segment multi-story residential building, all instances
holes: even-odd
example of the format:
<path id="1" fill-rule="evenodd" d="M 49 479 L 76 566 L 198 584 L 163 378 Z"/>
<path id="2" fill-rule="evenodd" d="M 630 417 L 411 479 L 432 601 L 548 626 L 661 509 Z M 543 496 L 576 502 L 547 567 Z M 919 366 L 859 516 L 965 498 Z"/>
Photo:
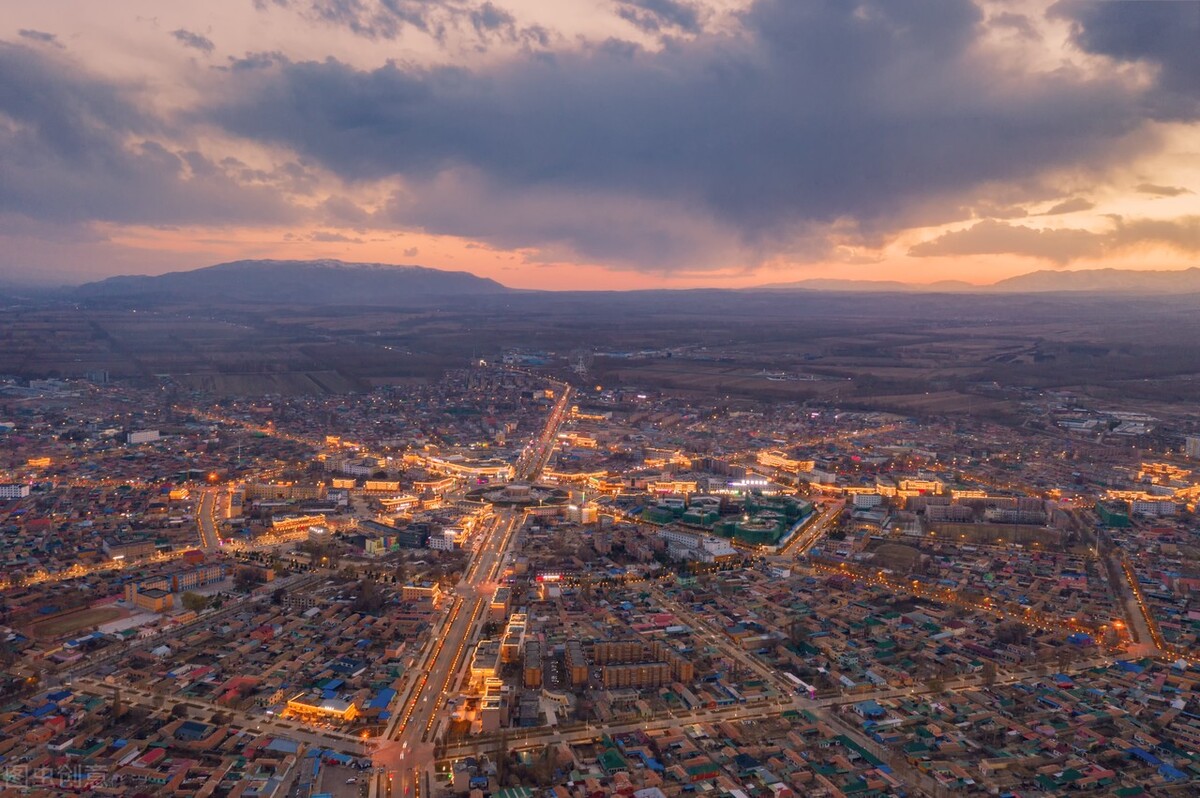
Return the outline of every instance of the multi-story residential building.
<path id="1" fill-rule="evenodd" d="M 171 588 L 176 592 L 187 591 L 222 581 L 226 575 L 226 568 L 222 563 L 207 564 L 171 575 Z"/>
<path id="2" fill-rule="evenodd" d="M 30 487 L 28 484 L 10 483 L 0 484 L 0 500 L 10 500 L 23 498 L 29 496 L 30 492 Z"/>
<path id="3" fill-rule="evenodd" d="M 525 642 L 523 669 L 523 686 L 530 689 L 540 688 L 543 680 L 543 651 L 540 641 L 531 640 Z"/>

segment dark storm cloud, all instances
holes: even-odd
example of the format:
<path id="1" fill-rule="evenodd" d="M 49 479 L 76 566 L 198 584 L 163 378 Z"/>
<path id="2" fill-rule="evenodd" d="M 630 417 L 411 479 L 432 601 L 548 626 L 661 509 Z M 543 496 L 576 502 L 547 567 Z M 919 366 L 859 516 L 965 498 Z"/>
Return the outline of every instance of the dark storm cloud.
<path id="1" fill-rule="evenodd" d="M 617 7 L 618 15 L 644 31 L 651 33 L 674 29 L 688 33 L 700 32 L 701 24 L 700 10 L 694 5 L 676 0 L 618 0 Z"/>
<path id="2" fill-rule="evenodd" d="M 1112 218 L 1112 229 L 1100 232 L 1077 229 L 1039 229 L 987 220 L 966 229 L 947 233 L 911 248 L 908 255 L 920 257 L 937 256 L 1015 255 L 1048 260 L 1060 265 L 1084 258 L 1096 258 L 1147 245 L 1164 245 L 1186 253 L 1200 252 L 1200 217 L 1191 216 L 1168 220 Z"/>
<path id="3" fill-rule="evenodd" d="M 635 237 L 588 220 L 587 204 L 626 196 L 729 229 L 749 253 L 785 252 L 815 225 L 838 223 L 851 234 L 872 239 L 906 224 L 949 221 L 966 196 L 995 183 L 1034 183 L 1045 170 L 1069 166 L 1100 170 L 1110 159 L 1131 154 L 1143 117 L 1136 94 L 1104 76 L 1091 78 L 1064 70 L 1017 79 L 974 45 L 984 24 L 980 9 L 966 2 L 802 2 L 758 0 L 741 16 L 742 30 L 730 35 L 703 34 L 655 52 L 607 46 L 512 59 L 485 72 L 451 67 L 420 69 L 392 64 L 366 72 L 334 60 L 278 64 L 244 82 L 204 116 L 239 134 L 292 147 L 354 181 L 399 174 L 417 197 L 440 176 L 455 175 L 464 208 L 524 194 L 536 207 L 571 201 L 581 211 L 562 215 L 556 240 L 588 256 L 620 250 L 628 262 L 695 265 L 705 250 L 665 239 L 684 234 L 676 216 L 663 229 Z M 493 236 L 488 219 L 455 210 L 448 198 L 434 215 L 417 202 L 393 202 L 396 224 L 434 224 L 431 232 Z M 503 238 L 535 247 L 547 232 L 542 221 L 513 219 Z"/>
<path id="4" fill-rule="evenodd" d="M 49 44 L 61 48 L 62 44 L 59 42 L 56 34 L 30 29 L 21 29 L 17 32 L 19 36 L 28 40 L 40 43 Z"/>
<path id="5" fill-rule="evenodd" d="M 241 186 L 197 152 L 165 144 L 174 134 L 162 121 L 142 110 L 129 91 L 83 73 L 76 64 L 21 46 L 0 42 L 0 211 L 49 222 L 109 221 L 147 224 L 224 222 L 253 219 L 284 219 L 291 215 L 268 188 Z"/>
<path id="6" fill-rule="evenodd" d="M 1094 2 L 1090 0 L 1065 0 L 1054 7 L 1053 12 L 1072 21 L 1074 43 L 1086 51 L 1120 60 L 1144 62 L 1158 67 L 1157 92 L 1149 109 L 1160 118 L 1194 118 L 1200 108 L 1200 2 L 1144 2 L 1140 0 L 1113 0 L 1109 2 Z"/>

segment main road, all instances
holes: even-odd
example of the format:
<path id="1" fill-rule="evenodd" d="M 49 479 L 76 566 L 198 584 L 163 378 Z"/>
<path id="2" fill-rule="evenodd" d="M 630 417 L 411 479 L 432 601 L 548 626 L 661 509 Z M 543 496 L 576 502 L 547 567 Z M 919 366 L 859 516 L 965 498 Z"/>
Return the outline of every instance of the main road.
<path id="1" fill-rule="evenodd" d="M 440 725 L 451 712 L 448 702 L 478 638 L 493 593 L 500 583 L 506 557 L 526 516 L 519 511 L 501 510 L 487 522 L 463 577 L 455 587 L 453 602 L 439 629 L 435 629 L 412 667 L 413 677 L 402 694 L 392 720 L 373 756 L 377 771 L 370 785 L 370 795 L 380 798 L 420 798 L 431 790 L 435 758 L 434 751 Z M 567 413 L 570 390 L 565 384 L 544 426 L 519 459 L 513 472 L 519 480 L 536 480 L 547 463 L 557 435 Z"/>
<path id="2" fill-rule="evenodd" d="M 523 515 L 506 510 L 496 515 L 481 534 L 475 556 L 454 591 L 454 598 L 440 629 L 434 631 L 413 667 L 414 678 L 407 686 L 392 722 L 385 732 L 386 740 L 375 750 L 374 761 L 378 771 L 375 793 L 381 796 L 413 796 L 428 788 L 428 775 L 423 779 L 422 774 L 431 773 L 439 722 L 448 714 L 447 700 L 455 693 L 455 681 L 470 657 L 493 592 L 498 585 L 506 555 L 516 537 Z"/>
<path id="3" fill-rule="evenodd" d="M 514 470 L 515 478 L 519 481 L 534 481 L 538 478 L 548 462 L 557 435 L 562 423 L 566 417 L 571 388 L 565 384 L 559 384 L 561 392 L 541 433 L 525 449 L 516 464 Z"/>
<path id="4" fill-rule="evenodd" d="M 217 489 L 209 488 L 204 490 L 197 512 L 196 518 L 200 539 L 200 547 L 206 551 L 213 551 L 220 547 L 221 543 L 216 527 L 216 521 L 215 517 Z"/>

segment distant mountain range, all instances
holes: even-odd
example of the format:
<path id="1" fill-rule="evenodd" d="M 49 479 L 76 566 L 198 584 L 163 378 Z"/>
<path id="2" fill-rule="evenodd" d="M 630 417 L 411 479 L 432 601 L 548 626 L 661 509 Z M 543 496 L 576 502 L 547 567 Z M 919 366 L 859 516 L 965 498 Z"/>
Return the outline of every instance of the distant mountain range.
<path id="1" fill-rule="evenodd" d="M 417 266 L 343 262 L 338 260 L 293 261 L 289 260 L 241 260 L 198 269 L 153 276 L 118 276 L 74 288 L 75 297 L 81 299 L 111 298 L 145 300 L 245 301 L 280 304 L 348 304 L 386 306 L 408 304 L 412 301 L 469 295 L 499 294 L 512 290 L 492 280 L 461 271 L 446 271 Z"/>
<path id="2" fill-rule="evenodd" d="M 893 281 L 854 280 L 819 278 L 787 283 L 770 284 L 747 289 L 777 291 L 798 290 L 850 292 L 963 293 L 1026 293 L 1071 292 L 1158 294 L 1200 293 L 1200 268 L 1194 267 L 1183 270 L 1124 270 L 1111 268 L 1073 271 L 1042 270 L 1005 279 L 989 285 L 978 285 L 954 280 L 925 284 L 918 284 Z"/>
<path id="3" fill-rule="evenodd" d="M 1073 271 L 1042 270 L 1002 280 L 989 287 L 991 291 L 1016 292 L 1081 291 L 1088 292 L 1111 292 L 1144 294 L 1193 293 L 1200 292 L 1200 268 L 1194 267 L 1182 270 L 1124 270 L 1111 268 Z"/>
<path id="4" fill-rule="evenodd" d="M 462 271 L 446 271 L 418 266 L 344 262 L 336 260 L 241 260 L 193 270 L 153 276 L 118 276 L 68 289 L 72 300 L 113 299 L 144 301 L 241 301 L 278 304 L 397 306 L 453 297 L 499 295 L 515 291 L 497 282 Z M 1151 271 L 1108 269 L 1069 271 L 1041 270 L 983 286 L 954 280 L 925 284 L 890 281 L 823 278 L 756 286 L 742 290 L 773 292 L 801 291 L 855 293 L 1037 293 L 1060 292 L 1139 294 L 1143 295 L 1200 293 L 1200 268 Z"/>

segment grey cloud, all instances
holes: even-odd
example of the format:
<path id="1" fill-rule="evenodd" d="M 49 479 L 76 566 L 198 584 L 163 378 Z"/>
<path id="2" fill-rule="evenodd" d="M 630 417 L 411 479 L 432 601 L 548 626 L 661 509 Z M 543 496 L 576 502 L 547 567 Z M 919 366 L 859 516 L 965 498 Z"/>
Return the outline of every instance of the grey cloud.
<path id="1" fill-rule="evenodd" d="M 1096 257 L 1104 250 L 1104 236 L 1086 230 L 1070 229 L 1038 229 L 991 220 L 985 220 L 965 230 L 950 232 L 910 248 L 908 255 L 917 257 L 1010 254 L 1046 259 L 1062 265 L 1081 257 Z"/>
<path id="2" fill-rule="evenodd" d="M 242 57 L 229 57 L 229 67 L 213 67 L 217 69 L 228 71 L 242 71 L 268 68 L 276 64 L 286 63 L 288 59 L 283 53 L 276 51 L 269 52 L 248 52 Z"/>
<path id="3" fill-rule="evenodd" d="M 362 239 L 354 238 L 332 231 L 317 231 L 310 236 L 310 240 L 315 242 L 334 243 L 363 243 Z"/>
<path id="4" fill-rule="evenodd" d="M 1061 201 L 1040 214 L 1043 215 L 1059 215 L 1089 210 L 1095 207 L 1095 203 L 1082 197 L 1076 197 Z"/>
<path id="5" fill-rule="evenodd" d="M 981 218 L 1000 219 L 1008 219 L 1021 218 L 1029 215 L 1026 209 L 1018 205 L 1013 205 L 991 202 L 982 202 L 974 205 L 972 209 L 974 215 Z"/>
<path id="6" fill-rule="evenodd" d="M 429 11 L 425 3 L 402 0 L 389 3 L 366 0 L 315 0 L 311 4 L 311 12 L 318 20 L 346 28 L 359 35 L 374 39 L 395 39 L 406 25 L 410 25 L 422 31 L 429 31 L 430 25 L 427 15 Z"/>
<path id="7" fill-rule="evenodd" d="M 1114 218 L 1115 228 L 1110 235 L 1111 245 L 1117 249 L 1133 248 L 1145 244 L 1162 244 L 1184 252 L 1193 253 L 1200 252 L 1200 216 L 1186 216 L 1168 220 L 1158 219 L 1129 219 Z"/>
<path id="8" fill-rule="evenodd" d="M 364 38 L 390 40 L 398 38 L 409 28 L 432 36 L 439 41 L 444 40 L 447 33 L 461 18 L 471 13 L 471 6 L 464 0 L 313 0 L 289 3 L 276 0 L 277 5 L 291 7 L 311 19 L 327 24 L 344 28 Z"/>
<path id="9" fill-rule="evenodd" d="M 1180 187 L 1160 185 L 1149 183 L 1142 183 L 1135 188 L 1140 193 L 1163 197 L 1174 197 L 1194 193 L 1186 188 Z"/>
<path id="10" fill-rule="evenodd" d="M 1147 62 L 1158 68 L 1158 91 L 1148 96 L 1147 110 L 1159 118 L 1176 119 L 1180 118 L 1193 119 L 1200 111 L 1200 2 L 1143 2 L 1139 0 L 1111 0 L 1107 3 L 1088 0 L 1064 0 L 1053 7 L 1052 13 L 1072 21 L 1072 38 L 1076 45 L 1087 52 L 1108 56 L 1118 60 Z"/>
<path id="11" fill-rule="evenodd" d="M 370 224 L 372 220 L 371 215 L 360 207 L 346 198 L 338 196 L 333 196 L 323 201 L 317 209 L 317 214 L 326 224 L 347 226 L 362 228 Z"/>
<path id="12" fill-rule="evenodd" d="M 181 28 L 171 32 L 172 37 L 186 47 L 198 50 L 207 54 L 212 53 L 215 47 L 214 43 L 207 37 Z"/>
<path id="13" fill-rule="evenodd" d="M 515 23 L 515 19 L 512 14 L 502 9 L 490 2 L 485 2 L 482 6 L 470 12 L 470 20 L 476 31 L 483 33 L 489 31 L 494 31 L 506 28 L 511 28 Z"/>
<path id="14" fill-rule="evenodd" d="M 1011 12 L 1001 12 L 989 17 L 989 23 L 996 26 L 1014 31 L 1029 39 L 1041 39 L 1041 35 L 1028 17 L 1022 14 Z"/>
<path id="15" fill-rule="evenodd" d="M 49 44 L 61 48 L 63 45 L 59 42 L 56 34 L 30 29 L 21 29 L 17 32 L 19 36 L 28 40 L 40 43 Z"/>
<path id="16" fill-rule="evenodd" d="M 523 44 L 527 48 L 547 46 L 552 37 L 548 29 L 537 25 L 522 28 L 510 12 L 490 0 L 481 4 L 467 0 L 313 0 L 307 3 L 289 3 L 285 0 L 274 0 L 278 6 L 289 6 L 308 18 L 325 24 L 343 28 L 365 38 L 376 40 L 395 40 L 409 30 L 416 30 L 446 44 L 452 33 L 474 34 L 477 48 L 481 49 L 491 42 L 500 41 Z"/>
<path id="17" fill-rule="evenodd" d="M 655 33 L 665 30 L 675 29 L 687 33 L 696 33 L 700 31 L 702 23 L 700 10 L 694 5 L 676 0 L 618 0 L 617 15 L 646 32 Z"/>
<path id="18" fill-rule="evenodd" d="M 1184 217 L 1170 220 L 1138 219 L 1128 220 L 1113 216 L 1111 229 L 1099 232 L 1071 228 L 1059 229 L 1040 229 L 988 220 L 963 230 L 950 232 L 910 248 L 908 255 L 917 257 L 991 255 L 1015 255 L 1048 260 L 1062 266 L 1082 258 L 1093 258 L 1153 244 L 1165 245 L 1187 253 L 1200 252 L 1200 217 Z"/>
<path id="19" fill-rule="evenodd" d="M 131 91 L 85 74 L 75 63 L 20 46 L 0 42 L 0 192 L 0 211 L 47 221 L 71 223 L 97 220 L 143 224 L 202 223 L 289 219 L 294 215 L 272 190 L 242 186 L 223 169 L 196 152 L 169 144 L 174 132 L 161 121 L 141 110 Z"/>
<path id="20" fill-rule="evenodd" d="M 280 63 L 257 72 L 200 115 L 238 134 L 291 147 L 353 181 L 397 176 L 419 190 L 444 174 L 468 171 L 478 179 L 452 184 L 471 200 L 481 192 L 502 198 L 551 196 L 582 208 L 620 196 L 670 209 L 672 219 L 712 220 L 733 238 L 720 250 L 773 254 L 811 241 L 814 226 L 835 224 L 871 241 L 915 220 L 927 225 L 962 218 L 953 209 L 971 205 L 981 185 L 1034 183 L 1047 169 L 1072 168 L 1095 172 L 1154 143 L 1138 134 L 1145 120 L 1137 93 L 1104 75 L 1091 78 L 1064 70 L 1020 79 L 991 60 L 986 48 L 974 48 L 985 22 L 979 8 L 964 2 L 803 2 L 757 0 L 741 16 L 742 30 L 729 34 L 703 33 L 654 52 L 608 45 L 535 56 L 515 56 L 485 72 L 449 67 L 423 69 L 392 64 L 366 72 L 336 61 Z M 553 231 L 533 219 L 511 218 L 504 232 L 489 223 L 490 208 L 456 212 L 451 201 L 435 215 L 403 201 L 391 210 L 395 224 L 427 222 L 432 230 L 524 245 L 572 247 L 586 257 L 618 257 L 652 266 L 693 266 L 698 248 L 675 240 L 699 225 L 666 224 L 657 233 L 628 237 L 583 212 L 563 216 Z"/>
<path id="21" fill-rule="evenodd" d="M 582 192 L 578 189 L 544 186 L 514 192 L 471 169 L 455 169 L 442 172 L 397 194 L 373 219 L 375 225 L 409 227 L 479 238 L 500 248 L 523 248 L 535 243 L 543 260 L 571 260 L 581 256 L 609 264 L 663 270 L 671 265 L 688 263 L 703 268 L 739 262 L 749 253 L 738 241 L 734 231 L 720 220 L 683 210 L 671 203 L 613 192 Z M 648 252 L 657 253 L 654 261 L 632 255 Z"/>
<path id="22" fill-rule="evenodd" d="M 512 14 L 490 2 L 486 2 L 477 8 L 469 11 L 468 18 L 478 40 L 483 43 L 495 40 L 511 42 L 522 42 L 528 46 L 537 47 L 546 47 L 550 43 L 551 35 L 548 29 L 537 25 L 524 28 L 517 25 L 516 19 Z"/>

